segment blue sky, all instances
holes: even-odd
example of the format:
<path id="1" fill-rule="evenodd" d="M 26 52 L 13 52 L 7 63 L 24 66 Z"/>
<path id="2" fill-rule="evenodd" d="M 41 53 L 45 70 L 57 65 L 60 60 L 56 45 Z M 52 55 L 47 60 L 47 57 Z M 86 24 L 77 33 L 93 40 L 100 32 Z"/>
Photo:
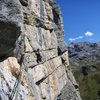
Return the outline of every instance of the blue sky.
<path id="1" fill-rule="evenodd" d="M 93 42 L 100 42 L 100 0 L 57 0 L 62 12 L 64 25 L 65 35 L 65 41 L 66 43 L 75 42 L 81 42 L 85 41 L 84 42 L 88 41 Z"/>

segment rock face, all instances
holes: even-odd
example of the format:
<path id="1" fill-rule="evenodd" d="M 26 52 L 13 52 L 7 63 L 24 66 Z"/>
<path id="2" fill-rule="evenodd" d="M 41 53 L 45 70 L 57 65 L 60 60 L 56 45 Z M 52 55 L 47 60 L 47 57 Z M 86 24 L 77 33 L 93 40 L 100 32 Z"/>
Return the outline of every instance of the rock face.
<path id="1" fill-rule="evenodd" d="M 81 100 L 78 89 L 78 86 L 76 82 L 69 66 L 68 55 L 67 47 L 64 43 L 64 35 L 63 24 L 59 7 L 55 1 L 51 0 L 4 0 L 0 1 L 0 36 L 0 58 L 1 56 L 0 63 L 0 100 Z M 40 51 L 40 56 L 38 57 L 36 54 L 36 50 L 39 49 Z M 42 62 L 37 62 L 38 58 L 41 57 Z M 62 95 L 66 93 L 66 96 Z M 65 90 L 63 89 L 65 86 Z"/>
<path id="2" fill-rule="evenodd" d="M 21 5 L 19 1 L 18 0 L 14 1 L 16 0 L 1 0 L 0 3 L 0 36 L 1 34 L 0 39 L 0 59 L 3 59 L 7 57 L 8 56 L 9 56 L 13 55 L 13 51 L 15 47 L 15 43 L 17 42 L 18 38 L 18 37 L 21 33 L 23 21 L 23 14 Z"/>

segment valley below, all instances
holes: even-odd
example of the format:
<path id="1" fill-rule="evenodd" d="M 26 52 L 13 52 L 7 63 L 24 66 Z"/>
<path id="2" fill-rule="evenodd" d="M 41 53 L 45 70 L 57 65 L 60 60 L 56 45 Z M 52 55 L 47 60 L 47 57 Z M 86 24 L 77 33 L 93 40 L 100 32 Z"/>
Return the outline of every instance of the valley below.
<path id="1" fill-rule="evenodd" d="M 72 71 L 79 85 L 79 88 L 81 96 L 83 100 L 100 100 L 100 42 L 96 43 L 84 42 L 80 43 L 71 43 L 68 47 L 69 55 L 70 65 L 72 69 Z"/>

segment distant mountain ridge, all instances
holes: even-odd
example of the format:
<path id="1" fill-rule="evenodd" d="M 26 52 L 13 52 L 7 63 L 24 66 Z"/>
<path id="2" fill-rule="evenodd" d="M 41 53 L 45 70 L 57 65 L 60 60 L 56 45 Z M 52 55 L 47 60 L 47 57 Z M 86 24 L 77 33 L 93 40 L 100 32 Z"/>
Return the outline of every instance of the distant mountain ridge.
<path id="1" fill-rule="evenodd" d="M 73 43 L 69 44 L 68 48 L 69 54 L 70 59 L 77 60 L 83 60 L 91 62 L 91 61 L 100 60 L 100 42 L 96 43 L 86 42 L 82 42 L 78 43 Z"/>

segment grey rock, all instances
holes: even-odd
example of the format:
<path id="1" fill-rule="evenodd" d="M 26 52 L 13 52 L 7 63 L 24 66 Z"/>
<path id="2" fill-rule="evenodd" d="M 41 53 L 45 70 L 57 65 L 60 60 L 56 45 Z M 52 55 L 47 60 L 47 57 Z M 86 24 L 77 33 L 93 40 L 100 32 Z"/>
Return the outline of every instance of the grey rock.
<path id="1" fill-rule="evenodd" d="M 0 3 L 0 57 L 2 58 L 6 58 L 7 56 L 12 54 L 13 50 L 15 47 L 16 41 L 21 33 L 22 29 L 23 21 L 23 17 L 22 8 L 20 4 L 19 0 L 1 0 Z"/>
<path id="2" fill-rule="evenodd" d="M 72 81 L 68 81 L 66 85 L 66 87 L 65 85 L 61 92 L 58 96 L 57 100 L 81 100 L 81 99 L 76 93 L 76 91 L 74 87 L 71 82 Z"/>
<path id="3" fill-rule="evenodd" d="M 57 100 L 57 96 L 61 93 L 61 89 L 63 92 L 63 88 L 66 84 L 66 93 L 68 100 L 81 100 L 81 99 L 80 95 L 75 86 L 76 86 L 76 82 L 70 68 L 69 69 L 68 53 L 67 48 L 64 42 L 64 33 L 61 12 L 57 3 L 53 0 L 1 0 L 0 3 L 0 33 L 1 37 L 0 44 L 1 44 L 0 49 L 0 55 L 3 59 L 4 60 L 0 62 L 0 81 L 4 80 L 5 84 L 3 87 L 3 91 L 0 87 L 0 99 L 3 100 L 12 100 L 10 99 L 19 100 Z M 40 50 L 38 56 L 36 52 L 38 48 Z M 36 61 L 40 59 L 41 56 L 41 61 Z M 4 58 L 5 54 L 7 57 Z M 12 94 L 13 92 L 13 97 L 11 96 Z M 6 41 L 7 43 L 4 42 Z M 77 97 L 79 96 L 80 98 Z"/>

